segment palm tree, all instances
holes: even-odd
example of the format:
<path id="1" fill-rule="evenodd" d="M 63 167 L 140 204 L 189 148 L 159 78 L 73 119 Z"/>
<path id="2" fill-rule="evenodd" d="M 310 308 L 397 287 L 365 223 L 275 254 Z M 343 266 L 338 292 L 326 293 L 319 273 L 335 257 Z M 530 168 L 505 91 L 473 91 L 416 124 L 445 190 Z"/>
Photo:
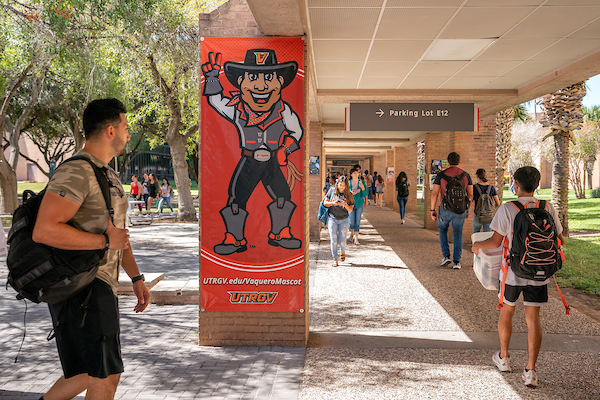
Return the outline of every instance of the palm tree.
<path id="1" fill-rule="evenodd" d="M 504 177 L 506 166 L 511 150 L 511 133 L 514 120 L 515 108 L 512 107 L 497 113 L 496 122 L 496 177 L 495 184 L 499 199 L 502 203 L 504 184 Z"/>
<path id="2" fill-rule="evenodd" d="M 543 138 L 554 137 L 555 152 L 553 165 L 552 186 L 552 202 L 558 213 L 565 237 L 569 237 L 568 218 L 569 160 L 569 142 L 574 140 L 573 130 L 581 129 L 583 125 L 582 100 L 586 92 L 585 82 L 580 82 L 542 97 L 538 103 L 542 106 L 545 116 L 540 122 L 544 127 L 551 127 L 551 132 Z"/>
<path id="3" fill-rule="evenodd" d="M 521 121 L 523 122 L 529 119 L 529 117 L 523 105 L 518 105 L 497 113 L 496 124 L 496 173 L 495 186 L 500 200 L 502 203 L 504 183 L 504 177 L 507 162 L 510 156 L 511 148 L 511 140 L 513 123 L 516 121 Z"/>

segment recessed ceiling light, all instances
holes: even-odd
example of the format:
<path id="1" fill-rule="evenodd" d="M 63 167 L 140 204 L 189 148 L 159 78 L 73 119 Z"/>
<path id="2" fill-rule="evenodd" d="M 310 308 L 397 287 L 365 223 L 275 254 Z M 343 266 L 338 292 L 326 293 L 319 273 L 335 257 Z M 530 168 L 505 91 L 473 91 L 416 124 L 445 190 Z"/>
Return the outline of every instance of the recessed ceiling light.
<path id="1" fill-rule="evenodd" d="M 497 39 L 438 39 L 426 55 L 425 55 L 424 60 L 433 61 L 469 61 L 475 57 L 479 53 L 493 43 Z"/>

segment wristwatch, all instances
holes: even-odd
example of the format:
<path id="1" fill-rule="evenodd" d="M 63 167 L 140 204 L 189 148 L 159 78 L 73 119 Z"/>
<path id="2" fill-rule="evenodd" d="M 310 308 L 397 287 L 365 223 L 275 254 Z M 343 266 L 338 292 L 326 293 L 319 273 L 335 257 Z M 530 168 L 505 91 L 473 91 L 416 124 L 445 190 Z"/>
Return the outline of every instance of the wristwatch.
<path id="1" fill-rule="evenodd" d="M 140 280 L 143 281 L 145 281 L 145 278 L 143 274 L 136 276 L 132 278 L 131 277 L 132 284 Z"/>

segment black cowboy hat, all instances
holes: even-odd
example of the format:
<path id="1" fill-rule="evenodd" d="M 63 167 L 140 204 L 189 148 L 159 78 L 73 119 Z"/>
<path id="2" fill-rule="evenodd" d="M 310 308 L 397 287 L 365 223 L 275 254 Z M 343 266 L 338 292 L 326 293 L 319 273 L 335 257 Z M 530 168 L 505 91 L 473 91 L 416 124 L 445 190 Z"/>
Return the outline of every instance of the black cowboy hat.
<path id="1" fill-rule="evenodd" d="M 224 63 L 224 73 L 232 85 L 239 89 L 238 78 L 246 72 L 254 72 L 258 73 L 273 72 L 277 72 L 277 75 L 283 77 L 284 81 L 282 89 L 289 85 L 294 79 L 298 69 L 298 64 L 294 61 L 283 63 L 277 63 L 275 51 L 271 49 L 252 49 L 247 51 L 244 62 L 242 63 L 236 63 L 228 61 Z"/>

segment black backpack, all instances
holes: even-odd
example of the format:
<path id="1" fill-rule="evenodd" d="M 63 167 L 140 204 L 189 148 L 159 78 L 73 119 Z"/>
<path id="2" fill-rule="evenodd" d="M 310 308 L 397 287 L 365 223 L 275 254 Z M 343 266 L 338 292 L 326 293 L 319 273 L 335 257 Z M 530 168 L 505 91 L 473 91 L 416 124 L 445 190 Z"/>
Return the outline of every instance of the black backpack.
<path id="1" fill-rule="evenodd" d="M 540 200 L 538 206 L 534 208 L 527 208 L 519 201 L 510 202 L 519 209 L 519 213 L 515 217 L 512 243 L 509 255 L 509 264 L 514 274 L 521 278 L 538 281 L 543 281 L 553 276 L 555 272 L 561 268 L 563 258 L 560 241 L 557 234 L 554 220 L 552 216 L 546 209 L 546 200 Z"/>
<path id="2" fill-rule="evenodd" d="M 489 193 L 491 190 L 491 185 L 483 192 L 480 187 L 477 183 L 474 187 L 477 191 L 479 195 L 478 199 L 476 203 L 474 213 L 476 217 L 479 224 L 488 224 L 492 221 L 496 211 L 495 209 L 493 200 Z"/>
<path id="3" fill-rule="evenodd" d="M 397 188 L 398 192 L 398 196 L 402 197 L 406 197 L 409 196 L 409 192 L 408 181 L 406 180 L 402 180 L 404 181 L 400 182 Z"/>
<path id="4" fill-rule="evenodd" d="M 466 211 L 468 206 L 466 189 L 462 181 L 467 172 L 463 171 L 460 175 L 452 177 L 447 176 L 444 172 L 439 172 L 440 175 L 447 183 L 444 196 L 442 199 L 442 205 L 445 210 L 458 214 L 462 214 Z"/>
<path id="5" fill-rule="evenodd" d="M 37 194 L 27 190 L 23 197 L 23 204 L 14 212 L 12 225 L 7 240 L 9 247 L 7 258 L 7 263 L 9 271 L 7 285 L 11 286 L 18 292 L 17 299 L 28 299 L 36 303 L 43 301 L 52 304 L 64 301 L 76 294 L 94 280 L 100 262 L 105 254 L 105 250 L 61 250 L 32 241 L 32 231 L 36 221 L 39 207 L 46 189 Z M 82 156 L 73 156 L 61 164 L 76 160 L 86 160 L 93 168 L 111 218 L 114 212 L 111 205 L 110 184 L 105 172 L 106 168 L 100 168 L 87 158 Z"/>

